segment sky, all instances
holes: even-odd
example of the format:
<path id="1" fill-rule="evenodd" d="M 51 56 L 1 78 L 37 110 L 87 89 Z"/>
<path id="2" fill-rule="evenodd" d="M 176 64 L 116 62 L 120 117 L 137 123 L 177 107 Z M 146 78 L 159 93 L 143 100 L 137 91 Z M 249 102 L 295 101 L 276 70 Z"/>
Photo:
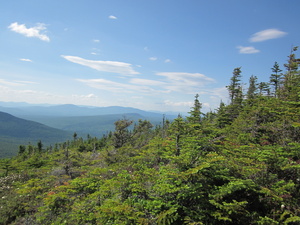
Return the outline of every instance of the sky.
<path id="1" fill-rule="evenodd" d="M 246 90 L 250 75 L 257 76 L 259 81 L 268 82 L 275 60 L 283 70 L 292 46 L 300 45 L 299 15 L 300 1 L 294 0 L 142 0 L 2 0 L 0 4 L 0 101 L 9 102 L 25 102 L 35 104 L 69 104 L 95 106 L 122 106 L 162 112 L 170 111 L 182 113 L 190 111 L 197 93 L 204 112 L 217 109 L 221 101 L 229 104 L 227 87 L 235 67 L 241 67 L 243 82 Z"/>

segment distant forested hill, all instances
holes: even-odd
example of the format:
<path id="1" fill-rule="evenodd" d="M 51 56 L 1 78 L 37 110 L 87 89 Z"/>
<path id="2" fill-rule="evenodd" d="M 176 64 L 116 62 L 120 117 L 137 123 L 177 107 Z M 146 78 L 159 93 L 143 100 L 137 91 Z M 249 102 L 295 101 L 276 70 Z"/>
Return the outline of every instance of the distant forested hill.
<path id="1" fill-rule="evenodd" d="M 136 123 L 129 118 L 112 122 L 115 129 L 100 138 L 92 137 L 82 138 L 74 134 L 72 140 L 58 144 L 51 148 L 41 150 L 41 146 L 24 145 L 18 155 L 9 159 L 0 159 L 0 224 L 113 224 L 204 225 L 242 225 L 246 224 L 269 225 L 281 224 L 290 225 L 300 225 L 300 69 L 300 58 L 295 58 L 294 48 L 285 67 L 286 71 L 281 74 L 276 62 L 272 71 L 269 82 L 258 82 L 255 76 L 249 78 L 249 87 L 245 93 L 241 67 L 235 68 L 227 88 L 230 96 L 230 104 L 226 105 L 222 102 L 215 112 L 203 113 L 201 104 L 196 93 L 194 104 L 187 117 L 179 116 L 171 122 L 164 118 L 161 126 L 156 126 L 147 120 L 140 120 Z M 3 129 L 8 134 L 22 137 L 25 132 L 24 127 L 30 127 L 30 124 L 6 114 L 2 114 Z M 88 124 L 82 116 L 78 120 L 77 126 Z M 43 129 L 38 134 L 36 126 L 34 135 L 41 138 Z M 95 124 L 100 123 L 96 117 L 90 117 Z M 113 119 L 106 117 L 107 125 Z"/>
<path id="2" fill-rule="evenodd" d="M 165 115 L 163 113 L 151 112 L 129 107 L 112 106 L 110 107 L 95 107 L 79 106 L 68 104 L 63 105 L 41 106 L 17 103 L 8 103 L 0 102 L 0 111 L 6 112 L 15 116 L 25 119 L 41 123 L 51 127 L 74 133 L 75 131 L 80 137 L 85 137 L 88 135 L 100 137 L 108 132 L 113 130 L 115 121 L 125 118 L 138 122 L 139 119 L 147 119 L 154 125 L 158 125 L 162 123 L 163 117 L 167 119 L 172 120 L 176 118 L 178 114 L 176 113 Z"/>
<path id="3" fill-rule="evenodd" d="M 19 145 L 27 145 L 29 142 L 34 144 L 40 140 L 45 145 L 53 144 L 59 142 L 65 141 L 72 137 L 71 133 L 57 129 L 49 127 L 45 125 L 35 122 L 18 118 L 7 113 L 1 112 L 0 113 L 0 157 L 3 157 L 15 155 L 18 150 Z"/>

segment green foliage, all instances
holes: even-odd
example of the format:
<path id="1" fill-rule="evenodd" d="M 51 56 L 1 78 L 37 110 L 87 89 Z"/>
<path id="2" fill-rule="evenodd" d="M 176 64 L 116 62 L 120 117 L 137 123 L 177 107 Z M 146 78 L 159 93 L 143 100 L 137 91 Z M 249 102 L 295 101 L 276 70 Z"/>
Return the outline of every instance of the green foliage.
<path id="1" fill-rule="evenodd" d="M 229 89 L 233 101 L 227 107 L 222 101 L 217 112 L 202 113 L 197 94 L 189 116 L 185 118 L 179 116 L 171 122 L 164 119 L 161 126 L 154 127 L 148 120 L 140 120 L 132 127 L 133 121 L 125 119 L 115 122 L 115 131 L 99 139 L 88 136 L 86 140 L 74 134 L 72 140 L 56 146 L 52 149 L 44 149 L 41 141 L 36 145 L 20 146 L 18 155 L 12 158 L 0 160 L 0 224 L 135 224 L 188 225 L 211 224 L 231 225 L 238 224 L 300 224 L 300 136 L 300 121 L 299 103 L 294 94 L 298 87 L 287 88 L 286 84 L 280 83 L 276 94 L 270 94 L 262 83 L 258 86 L 254 75 L 245 100 L 241 87 L 240 68 L 236 68 Z M 291 64 L 288 70 L 296 76 L 299 72 Z M 275 63 L 273 72 L 278 75 L 279 69 Z M 291 63 L 298 62 L 294 56 L 290 56 Z M 278 84 L 273 80 L 272 85 Z M 273 75 L 272 79 L 279 78 Z"/>

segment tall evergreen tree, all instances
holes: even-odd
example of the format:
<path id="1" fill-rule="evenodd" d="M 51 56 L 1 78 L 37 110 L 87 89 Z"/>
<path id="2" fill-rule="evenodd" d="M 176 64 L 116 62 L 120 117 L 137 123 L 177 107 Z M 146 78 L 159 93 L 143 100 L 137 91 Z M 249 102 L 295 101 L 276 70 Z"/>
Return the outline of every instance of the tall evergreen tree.
<path id="1" fill-rule="evenodd" d="M 259 92 L 260 95 L 264 95 L 264 94 L 268 96 L 270 95 L 270 91 L 269 84 L 266 82 L 260 82 L 258 86 Z"/>
<path id="2" fill-rule="evenodd" d="M 257 83 L 257 77 L 252 75 L 249 80 L 249 87 L 247 92 L 247 96 L 248 100 L 250 100 L 254 99 L 257 93 L 256 94 L 258 84 Z"/>
<path id="3" fill-rule="evenodd" d="M 217 110 L 217 127 L 219 128 L 223 128 L 227 125 L 230 124 L 230 119 L 228 111 L 228 107 L 226 107 L 225 103 L 221 101 L 218 109 Z"/>
<path id="4" fill-rule="evenodd" d="M 275 62 L 273 67 L 271 69 L 273 73 L 271 74 L 270 79 L 270 84 L 274 86 L 274 94 L 276 98 L 277 96 L 277 94 L 280 82 L 281 82 L 282 76 L 282 72 L 281 74 L 282 70 L 280 68 L 278 63 L 276 62 Z"/>
<path id="5" fill-rule="evenodd" d="M 131 133 L 128 129 L 133 123 L 133 121 L 127 119 L 123 119 L 115 122 L 115 132 L 113 133 L 114 137 L 113 135 L 114 144 L 115 148 L 119 148 L 123 146 L 125 143 L 129 141 L 131 137 Z"/>
<path id="6" fill-rule="evenodd" d="M 296 46 L 291 49 L 291 53 L 288 57 L 288 62 L 284 65 L 287 70 L 287 71 L 284 76 L 284 78 L 283 87 L 281 92 L 283 99 L 288 100 L 297 101 L 299 100 L 300 88 L 300 75 L 298 69 L 300 62 L 300 58 L 296 58 L 296 56 L 295 52 L 297 51 L 298 47 Z"/>
<path id="7" fill-rule="evenodd" d="M 190 113 L 189 111 L 190 116 L 188 117 L 187 118 L 190 123 L 195 123 L 193 124 L 200 123 L 201 121 L 201 115 L 203 115 L 202 111 L 201 113 L 202 105 L 199 100 L 198 97 L 199 99 L 199 94 L 196 94 L 194 102 L 194 106 L 192 107 Z"/>
<path id="8" fill-rule="evenodd" d="M 240 103 L 240 101 L 242 97 L 242 93 L 241 78 L 241 67 L 236 67 L 233 72 L 233 76 L 231 78 L 231 82 L 229 86 L 227 86 L 228 92 L 229 90 L 229 95 L 231 102 L 231 104 L 235 104 Z"/>

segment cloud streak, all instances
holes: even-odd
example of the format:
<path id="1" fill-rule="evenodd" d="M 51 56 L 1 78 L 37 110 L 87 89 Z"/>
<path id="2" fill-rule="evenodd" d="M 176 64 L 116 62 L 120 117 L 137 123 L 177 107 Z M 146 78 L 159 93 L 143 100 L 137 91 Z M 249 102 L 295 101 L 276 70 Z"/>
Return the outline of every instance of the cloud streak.
<path id="1" fill-rule="evenodd" d="M 20 61 L 29 62 L 34 62 L 32 60 L 24 58 L 21 58 Z"/>
<path id="2" fill-rule="evenodd" d="M 131 64 L 122 62 L 114 61 L 100 61 L 84 59 L 76 56 L 63 56 L 62 54 L 62 57 L 71 62 L 85 66 L 86 66 L 99 71 L 115 73 L 125 75 L 132 75 L 139 74 L 139 72 L 138 72 L 133 69 Z"/>
<path id="3" fill-rule="evenodd" d="M 105 79 L 78 79 L 76 80 L 87 85 L 93 88 L 118 93 L 136 93 L 151 94 L 156 93 L 156 94 L 176 92 L 183 93 L 193 93 L 199 92 L 199 87 L 202 87 L 207 84 L 216 82 L 215 80 L 206 76 L 202 74 L 196 73 L 190 73 L 168 72 L 163 72 L 155 74 L 160 77 L 158 79 L 150 79 L 132 78 L 127 81 L 122 83 L 109 80 Z"/>
<path id="4" fill-rule="evenodd" d="M 258 32 L 252 35 L 250 39 L 248 40 L 251 42 L 260 42 L 273 39 L 276 39 L 284 36 L 288 34 L 287 33 L 279 30 L 277 29 L 267 29 Z"/>
<path id="5" fill-rule="evenodd" d="M 9 24 L 11 25 L 8 27 L 10 30 L 23 35 L 27 37 L 35 37 L 43 41 L 49 42 L 50 40 L 50 38 L 45 34 L 40 32 L 47 30 L 45 29 L 47 29 L 44 23 L 38 23 L 37 26 L 29 28 L 26 27 L 25 24 L 18 24 L 18 22 L 14 22 L 16 23 Z"/>
<path id="6" fill-rule="evenodd" d="M 215 80 L 204 75 L 199 73 L 195 73 L 177 72 L 160 72 L 155 74 L 157 75 L 165 78 L 166 82 L 168 83 L 165 88 L 169 91 L 181 92 L 186 93 L 194 93 L 199 91 L 199 87 L 202 87 L 207 84 L 216 82 L 215 81 Z"/>
<path id="7" fill-rule="evenodd" d="M 237 46 L 238 50 L 239 48 L 239 53 L 244 54 L 252 54 L 260 52 L 261 51 L 257 49 L 252 46 Z"/>
<path id="8" fill-rule="evenodd" d="M 118 19 L 117 18 L 116 16 L 112 15 L 111 15 L 107 18 L 114 20 Z"/>
<path id="9" fill-rule="evenodd" d="M 135 92 L 144 93 L 157 93 L 161 91 L 157 90 L 156 90 L 145 85 L 138 85 L 128 84 L 117 82 L 112 81 L 105 79 L 77 79 L 77 81 L 81 82 L 93 88 L 112 92 L 117 93 L 137 93 Z"/>
<path id="10" fill-rule="evenodd" d="M 12 86 L 16 87 L 17 86 L 21 86 L 29 84 L 36 84 L 36 82 L 26 81 L 9 81 L 4 79 L 0 79 L 0 85 Z"/>

